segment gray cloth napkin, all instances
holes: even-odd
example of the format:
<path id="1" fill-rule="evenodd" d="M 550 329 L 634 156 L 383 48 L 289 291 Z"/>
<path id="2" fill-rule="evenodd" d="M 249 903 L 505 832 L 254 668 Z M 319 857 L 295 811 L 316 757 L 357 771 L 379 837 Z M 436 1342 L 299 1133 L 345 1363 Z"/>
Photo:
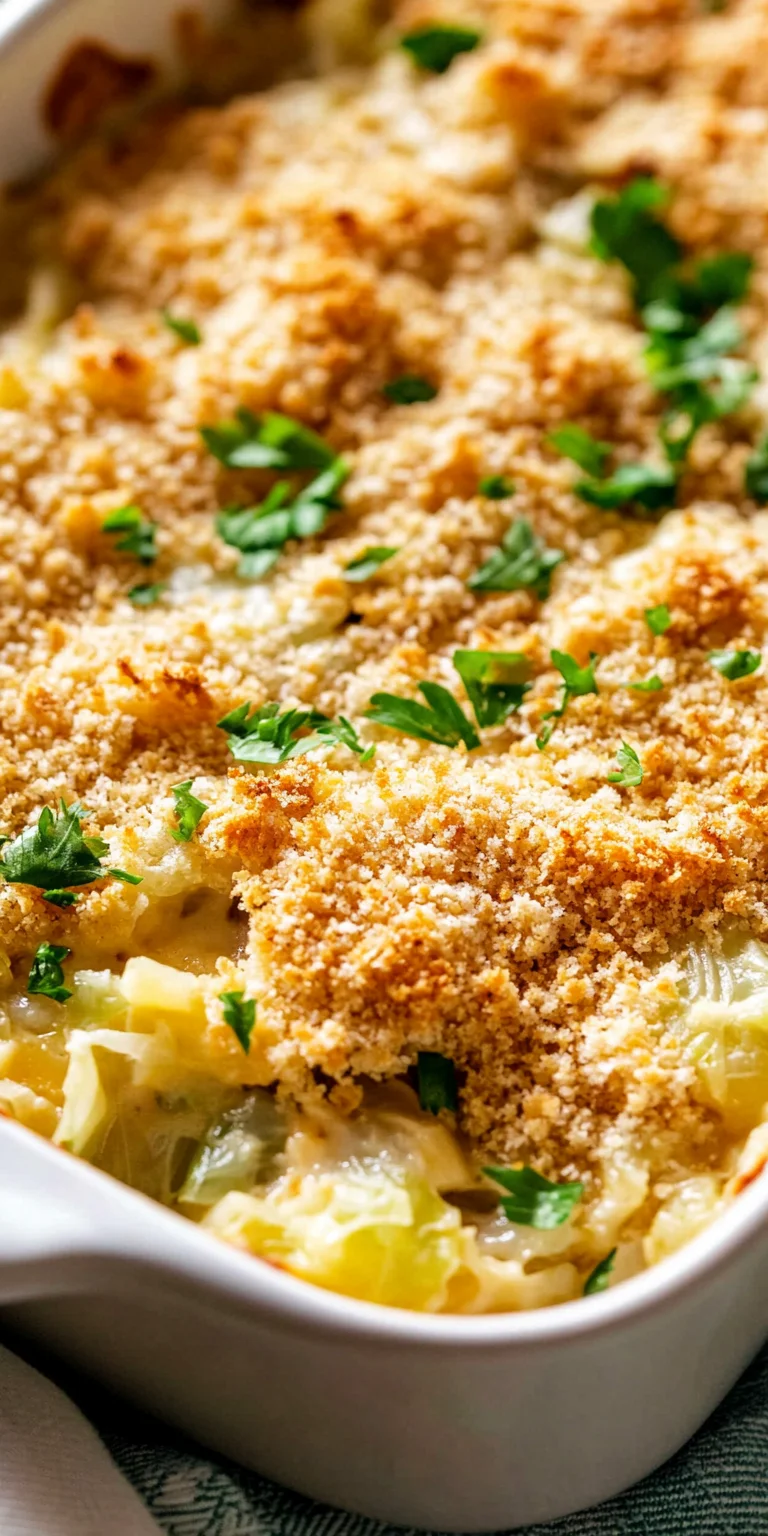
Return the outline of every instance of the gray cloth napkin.
<path id="1" fill-rule="evenodd" d="M 394 1529 L 321 1507 L 199 1449 L 184 1438 L 58 1366 L 45 1362 L 97 1429 L 118 1468 L 140 1496 L 160 1532 L 168 1536 L 396 1536 Z M 766 1349 L 692 1442 L 679 1455 L 638 1487 L 594 1511 L 536 1528 L 535 1536 L 768 1536 L 768 1353 Z M 103 1528 L 104 1536 L 134 1536 L 134 1527 L 113 1517 Z M 17 1536 L 59 1536 L 59 1528 L 21 1526 Z M 91 1526 L 62 1527 L 63 1536 L 91 1536 Z M 0 1447 L 5 1432 L 0 1398 Z M 1 1536 L 10 1536 L 5 1526 L 0 1523 Z M 137 1536 L 144 1536 L 144 1528 L 135 1526 Z M 0 1458 L 0 1490 L 4 1474 Z"/>

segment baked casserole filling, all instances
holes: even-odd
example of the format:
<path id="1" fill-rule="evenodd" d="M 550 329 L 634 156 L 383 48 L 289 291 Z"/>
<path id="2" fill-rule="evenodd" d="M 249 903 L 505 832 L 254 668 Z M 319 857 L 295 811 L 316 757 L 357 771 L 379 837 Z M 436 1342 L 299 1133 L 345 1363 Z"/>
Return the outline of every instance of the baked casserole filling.
<path id="1" fill-rule="evenodd" d="M 768 1153 L 768 445 L 768 0 L 403 0 L 384 13 L 368 0 L 318 0 L 301 10 L 263 9 L 211 57 L 214 74 L 248 59 L 259 88 L 212 106 L 166 102 L 75 147 L 45 179 L 4 198 L 0 356 L 0 768 L 0 1110 L 257 1256 L 331 1290 L 404 1308 L 468 1312 L 531 1308 L 601 1291 L 679 1249 L 761 1172 Z"/>

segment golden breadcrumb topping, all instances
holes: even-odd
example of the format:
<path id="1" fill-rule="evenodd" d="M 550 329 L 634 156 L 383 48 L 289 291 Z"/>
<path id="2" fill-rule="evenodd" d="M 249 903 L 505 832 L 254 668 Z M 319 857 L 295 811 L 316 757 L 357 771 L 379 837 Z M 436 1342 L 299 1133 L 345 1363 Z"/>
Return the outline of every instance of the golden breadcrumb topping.
<path id="1" fill-rule="evenodd" d="M 656 433 L 663 408 L 643 362 L 644 339 L 626 272 L 587 250 L 589 202 L 640 174 L 660 176 L 673 191 L 666 219 L 688 252 L 748 251 L 756 262 L 742 318 L 757 369 L 765 362 L 768 309 L 768 0 L 734 0 L 719 10 L 683 0 L 441 0 L 439 20 L 480 26 L 485 39 L 440 75 L 424 72 L 395 44 L 399 33 L 439 13 L 421 0 L 405 0 L 375 39 L 361 7 L 319 0 L 306 18 L 284 19 L 296 79 L 214 108 L 161 107 L 147 121 L 88 143 L 39 187 L 8 197 L 4 289 L 14 307 L 0 350 L 0 686 L 3 831 L 15 835 L 61 796 L 84 803 L 115 864 L 144 874 L 143 886 L 104 884 L 61 911 L 30 886 L 0 885 L 0 944 L 17 957 L 48 941 L 119 954 L 148 905 L 181 888 L 235 889 L 249 921 L 244 984 L 259 1003 L 248 1068 L 253 1080 L 352 1102 L 351 1078 L 401 1074 L 424 1048 L 452 1057 L 461 1072 L 461 1125 L 485 1156 L 530 1162 L 546 1174 L 589 1177 L 616 1148 L 642 1148 L 656 1174 L 718 1157 L 721 1130 L 677 1042 L 660 1027 L 661 965 L 693 931 L 713 935 L 724 918 L 768 935 L 768 688 L 764 669 L 732 683 L 707 659 L 713 649 L 761 649 L 768 611 L 768 520 L 745 491 L 744 468 L 768 414 L 768 383 L 758 381 L 746 406 L 699 431 L 680 481 L 676 509 L 654 518 L 597 510 L 573 494 L 578 470 L 547 441 L 553 428 L 572 421 L 616 448 L 617 463 L 661 462 Z M 222 468 L 198 433 L 238 409 L 283 412 L 319 432 L 352 466 L 341 508 L 320 535 L 291 542 L 262 581 L 237 577 L 237 553 L 216 534 L 217 511 L 262 500 L 275 474 Z M 534 684 L 522 707 L 472 751 L 412 739 L 363 718 L 378 690 L 413 698 L 422 679 L 444 684 L 469 709 L 451 661 L 456 647 L 525 652 Z M 217 719 L 247 700 L 346 715 L 377 755 L 364 765 L 342 745 L 271 769 L 234 765 Z M 485 593 L 466 584 L 520 516 L 564 558 L 543 601 L 531 590 Z M 573 698 L 543 751 L 535 739 L 561 688 L 551 649 L 596 662 L 597 692 Z M 130 502 L 157 526 L 158 559 L 147 572 L 102 529 L 107 514 Z M 188 779 L 209 809 L 192 843 L 174 845 L 171 786 Z M 428 379 L 436 397 L 410 405 L 391 403 L 382 387 L 407 373 Z M 371 545 L 398 549 L 368 582 L 350 583 L 344 567 Z M 640 756 L 643 780 L 632 788 L 607 782 L 623 740 Z M 199 326 L 200 345 L 184 346 L 161 319 L 164 307 Z M 477 492 L 485 476 L 510 476 L 515 497 L 496 501 Z M 126 594 L 137 581 L 166 584 L 155 603 L 137 609 Z M 655 637 L 643 611 L 665 603 L 672 624 Z M 654 673 L 664 688 L 644 693 L 626 686 Z M 309 77 L 312 46 L 324 72 Z"/>

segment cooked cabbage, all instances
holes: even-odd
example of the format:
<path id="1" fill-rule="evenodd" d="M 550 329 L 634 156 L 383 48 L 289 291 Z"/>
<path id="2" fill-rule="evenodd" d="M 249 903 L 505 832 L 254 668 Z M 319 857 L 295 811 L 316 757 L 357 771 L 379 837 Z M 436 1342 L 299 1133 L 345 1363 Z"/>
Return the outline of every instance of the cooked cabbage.
<path id="1" fill-rule="evenodd" d="M 768 948 L 734 930 L 724 933 L 721 952 L 715 951 L 703 943 L 692 944 L 686 952 L 684 979 L 679 989 L 686 1006 L 677 1027 L 684 1038 L 686 1059 L 695 1066 L 707 1094 L 722 1113 L 727 1129 L 735 1134 L 747 1131 L 761 1119 L 768 1097 Z"/>
<path id="2" fill-rule="evenodd" d="M 190 1167 L 178 1197 L 180 1203 L 212 1207 L 230 1191 L 246 1192 L 273 1175 L 277 1156 L 285 1146 L 287 1130 L 285 1117 L 270 1094 L 257 1089 L 245 1102 L 225 1111 L 210 1128 Z"/>
<path id="3" fill-rule="evenodd" d="M 424 1311 L 437 1311 L 445 1304 L 451 1279 L 458 1272 L 472 1236 L 462 1227 L 460 1213 L 445 1203 L 426 1181 L 376 1163 L 297 1178 L 287 1174 L 262 1197 L 240 1193 L 228 1193 L 205 1218 L 205 1224 L 222 1237 L 322 1287 L 359 1299 Z"/>

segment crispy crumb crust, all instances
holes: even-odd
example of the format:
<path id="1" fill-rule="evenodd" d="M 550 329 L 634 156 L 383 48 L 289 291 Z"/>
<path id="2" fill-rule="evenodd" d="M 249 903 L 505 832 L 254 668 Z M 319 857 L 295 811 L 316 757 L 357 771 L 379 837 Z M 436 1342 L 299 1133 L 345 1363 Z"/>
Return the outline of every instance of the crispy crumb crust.
<path id="1" fill-rule="evenodd" d="M 59 794 L 85 801 L 119 861 L 150 869 L 168 849 L 172 783 L 201 776 L 210 810 L 188 862 L 191 884 L 235 882 L 251 924 L 247 984 L 260 997 L 254 1073 L 299 1094 L 404 1070 L 424 1046 L 454 1057 L 462 1072 L 461 1124 L 484 1155 L 532 1160 L 543 1172 L 586 1175 L 619 1148 L 639 1151 L 658 1175 L 718 1158 L 721 1130 L 659 1018 L 656 969 L 689 930 L 713 933 L 724 916 L 768 933 L 768 690 L 762 673 L 730 685 L 706 661 L 710 648 L 763 644 L 768 596 L 768 519 L 744 496 L 743 466 L 766 409 L 762 384 L 744 414 L 701 431 L 681 486 L 680 507 L 655 526 L 590 510 L 572 495 L 573 469 L 545 443 L 554 424 L 575 418 L 629 460 L 652 452 L 660 408 L 644 375 L 640 339 L 624 277 L 549 234 L 552 211 L 583 185 L 610 184 L 639 171 L 662 174 L 676 190 L 670 219 L 688 247 L 749 249 L 758 263 L 745 319 L 758 364 L 766 328 L 765 181 L 768 170 L 768 0 L 740 0 L 713 16 L 689 0 L 472 0 L 488 40 L 441 78 L 424 77 L 386 45 L 378 63 L 240 98 L 220 109 L 174 110 L 85 148 L 39 188 L 9 200 L 5 293 L 22 293 L 30 267 L 38 272 L 25 319 L 10 322 L 0 357 L 0 765 L 4 830 L 16 832 Z M 471 756 L 364 727 L 379 746 L 374 766 L 361 769 L 344 749 L 267 774 L 233 769 L 216 718 L 245 699 L 308 705 L 359 719 L 377 688 L 411 694 L 422 677 L 457 687 L 450 660 L 455 645 L 524 650 L 537 681 L 522 710 Z M 238 584 L 233 553 L 214 534 L 216 508 L 263 494 L 272 477 L 224 471 L 203 449 L 197 429 L 240 406 L 286 411 L 320 430 L 353 464 L 343 509 L 322 538 L 289 548 L 266 585 Z M 105 946 L 128 933 L 147 894 L 112 885 L 90 893 L 73 912 L 52 911 L 31 889 L 0 887 L 0 942 L 15 956 L 44 939 Z M 476 595 L 465 585 L 515 514 L 567 555 L 543 604 L 527 593 Z M 598 657 L 599 695 L 574 700 L 543 755 L 533 739 L 560 681 L 548 662 L 550 647 Z M 159 525 L 157 565 L 143 574 L 100 530 L 106 512 L 130 500 Z M 435 401 L 401 409 L 385 402 L 381 385 L 402 372 L 422 373 L 440 387 Z M 371 543 L 401 546 L 373 582 L 350 587 L 342 567 Z M 646 776 L 632 792 L 605 783 L 622 738 L 639 751 Z M 158 317 L 163 306 L 198 320 L 203 344 L 183 349 Z M 168 596 L 137 612 L 124 594 L 137 579 L 168 581 Z M 480 476 L 512 475 L 514 504 L 478 497 Z M 654 639 L 642 610 L 667 602 L 673 626 Z M 664 692 L 633 695 L 625 683 L 658 671 Z M 428 14 L 416 1 L 399 5 L 394 31 Z M 460 0 L 444 0 L 440 17 L 467 20 Z"/>

